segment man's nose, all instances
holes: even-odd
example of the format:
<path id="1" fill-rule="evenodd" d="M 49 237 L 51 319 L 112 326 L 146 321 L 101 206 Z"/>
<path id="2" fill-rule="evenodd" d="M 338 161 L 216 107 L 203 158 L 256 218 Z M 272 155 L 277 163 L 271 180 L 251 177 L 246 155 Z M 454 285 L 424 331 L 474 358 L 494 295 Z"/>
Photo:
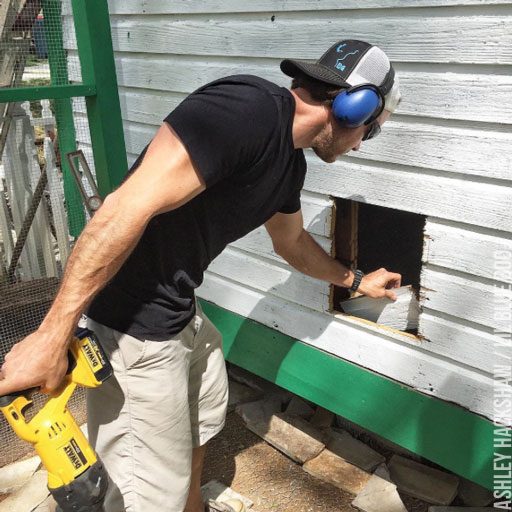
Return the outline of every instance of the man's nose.
<path id="1" fill-rule="evenodd" d="M 362 142 L 360 141 L 357 145 L 352 148 L 353 151 L 358 151 L 360 147 Z"/>

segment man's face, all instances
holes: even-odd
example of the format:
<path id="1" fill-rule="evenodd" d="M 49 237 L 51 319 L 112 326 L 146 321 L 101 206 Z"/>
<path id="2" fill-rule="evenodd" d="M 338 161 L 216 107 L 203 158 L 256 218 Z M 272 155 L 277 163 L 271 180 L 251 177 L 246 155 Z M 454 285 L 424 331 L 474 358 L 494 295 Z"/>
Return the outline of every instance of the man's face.
<path id="1" fill-rule="evenodd" d="M 341 127 L 334 117 L 330 114 L 328 122 L 324 128 L 313 141 L 312 148 L 319 158 L 328 163 L 332 163 L 340 156 L 347 153 L 352 150 L 357 151 L 361 145 L 363 138 L 369 127 L 364 125 L 356 128 L 347 128 Z M 382 126 L 390 116 L 390 112 L 384 110 L 376 120 Z"/>

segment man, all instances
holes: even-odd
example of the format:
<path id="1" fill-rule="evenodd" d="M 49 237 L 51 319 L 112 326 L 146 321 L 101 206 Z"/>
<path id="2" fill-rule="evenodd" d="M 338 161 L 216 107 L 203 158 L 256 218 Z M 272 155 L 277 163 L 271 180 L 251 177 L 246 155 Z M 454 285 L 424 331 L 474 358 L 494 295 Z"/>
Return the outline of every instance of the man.
<path id="1" fill-rule="evenodd" d="M 332 162 L 340 155 L 359 148 L 362 141 L 374 137 L 401 99 L 393 69 L 383 51 L 364 42 L 347 40 L 334 44 L 318 62 L 284 60 L 280 68 L 294 80 L 290 91 L 257 77 L 237 76 L 218 80 L 199 89 L 168 115 L 152 141 L 140 156 L 122 186 L 110 194 L 78 240 L 53 305 L 38 330 L 17 344 L 4 359 L 0 394 L 37 386 L 48 392 L 58 386 L 67 368 L 66 348 L 82 312 L 88 308 L 89 322 L 111 359 L 115 376 L 88 395 L 89 434 L 112 479 L 106 505 L 107 512 L 204 511 L 199 485 L 206 442 L 222 429 L 226 415 L 227 381 L 219 333 L 196 305 L 194 294 L 209 263 L 230 243 L 265 223 L 277 253 L 302 272 L 373 297 L 396 297 L 391 288 L 400 286 L 400 275 L 380 269 L 367 275 L 349 270 L 322 250 L 304 229 L 299 198 L 306 170 L 303 148 L 312 148 L 324 162 Z M 242 503 L 212 504 L 207 510 L 242 511 Z"/>

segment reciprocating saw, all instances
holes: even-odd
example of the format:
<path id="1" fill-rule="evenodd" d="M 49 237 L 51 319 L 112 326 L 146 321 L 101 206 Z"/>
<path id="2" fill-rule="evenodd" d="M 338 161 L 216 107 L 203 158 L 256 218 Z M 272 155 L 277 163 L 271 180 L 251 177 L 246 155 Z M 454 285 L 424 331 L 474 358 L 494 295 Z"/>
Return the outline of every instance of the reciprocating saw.
<path id="1" fill-rule="evenodd" d="M 83 328 L 77 330 L 69 348 L 68 356 L 69 362 L 68 371 L 63 382 L 59 388 L 50 394 L 50 398 L 31 420 L 27 421 L 24 412 L 28 406 L 32 404 L 31 396 L 34 389 L 14 393 L 0 397 L 0 409 L 15 432 L 20 438 L 33 444 L 48 474 L 48 488 L 62 512 L 102 512 L 103 502 L 108 485 L 108 474 L 68 409 L 67 404 L 77 385 L 92 388 L 100 386 L 112 373 L 112 368 L 98 340 L 92 331 Z"/>

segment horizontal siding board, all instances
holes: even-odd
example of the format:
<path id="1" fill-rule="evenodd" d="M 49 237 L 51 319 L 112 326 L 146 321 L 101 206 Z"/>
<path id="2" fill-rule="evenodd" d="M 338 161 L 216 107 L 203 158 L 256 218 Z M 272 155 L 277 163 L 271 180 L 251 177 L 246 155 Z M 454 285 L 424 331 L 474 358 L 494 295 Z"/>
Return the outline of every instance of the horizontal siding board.
<path id="1" fill-rule="evenodd" d="M 305 185 L 305 190 L 316 193 L 359 201 L 464 223 L 505 231 L 512 232 L 512 190 L 510 186 L 473 182 L 467 180 L 424 173 L 419 178 L 417 173 L 407 170 L 390 169 L 375 165 L 364 165 L 352 159 L 344 159 L 328 166 L 307 152 L 308 168 Z M 127 153 L 139 154 L 154 135 L 156 127 L 140 124 L 124 122 Z"/>
<path id="2" fill-rule="evenodd" d="M 362 145 L 355 157 L 385 162 L 471 175 L 510 180 L 512 176 L 510 170 L 512 166 L 512 133 L 495 132 L 478 129 L 440 126 L 434 119 L 429 123 L 422 123 L 390 120 L 386 123 L 381 136 Z"/>
<path id="3" fill-rule="evenodd" d="M 262 227 L 255 230 L 244 237 L 231 244 L 232 246 L 257 255 L 266 258 L 280 262 L 282 264 L 286 264 L 284 259 L 274 252 L 271 239 L 264 227 Z M 327 253 L 331 254 L 332 245 L 332 241 L 328 238 L 316 235 L 312 235 L 315 240 Z M 302 205 L 303 215 L 307 207 L 303 200 Z M 308 231 L 310 231 L 306 221 L 305 226 Z"/>
<path id="4" fill-rule="evenodd" d="M 512 272 L 498 272 L 493 264 L 501 254 L 506 253 L 512 254 L 512 238 L 504 233 L 487 230 L 473 230 L 468 226 L 463 226 L 428 218 L 425 227 L 425 241 L 423 255 L 423 262 L 490 279 L 494 279 L 512 284 Z"/>
<path id="5" fill-rule="evenodd" d="M 351 153 L 354 157 L 446 171 L 500 179 L 511 179 L 512 157 L 512 133 L 493 132 L 480 129 L 444 127 L 436 124 L 434 120 L 430 123 L 407 122 L 407 120 L 395 121 L 391 120 L 387 122 L 381 136 L 363 145 L 357 153 Z M 123 119 L 131 121 L 159 125 L 165 115 L 176 107 L 185 96 L 174 94 L 148 93 L 139 91 L 121 91 L 120 96 Z"/>
<path id="6" fill-rule="evenodd" d="M 151 14 L 200 13 L 258 12 L 266 11 L 275 13 L 286 11 L 316 11 L 322 9 L 335 10 L 388 8 L 454 6 L 506 4 L 511 2 L 507 0 L 366 0 L 362 2 L 358 0 L 346 0 L 342 3 L 337 0 L 264 0 L 251 1 L 250 4 L 236 0 L 204 0 L 200 2 L 193 0 L 108 0 L 110 14 L 138 14 L 142 13 Z M 67 6 L 66 13 L 71 12 Z"/>
<path id="7" fill-rule="evenodd" d="M 512 231 L 512 188 L 508 186 L 473 182 L 460 178 L 447 177 L 425 173 L 419 175 L 417 171 L 386 168 L 378 165 L 364 165 L 351 159 L 344 159 L 328 166 L 320 162 L 308 153 L 308 170 L 305 188 L 311 191 L 383 206 L 505 231 Z"/>
<path id="8" fill-rule="evenodd" d="M 512 134 L 478 129 L 445 127 L 437 125 L 434 120 L 430 124 L 404 121 L 396 121 L 392 120 L 387 122 L 381 136 L 363 145 L 357 153 L 351 153 L 352 157 L 385 162 L 490 178 L 508 180 L 512 178 L 510 171 L 512 167 Z M 173 93 L 161 93 L 136 90 L 120 90 L 120 100 L 123 119 L 134 122 L 159 125 L 168 113 L 181 102 L 185 95 Z"/>
<path id="9" fill-rule="evenodd" d="M 261 323 L 302 341 L 307 344 L 403 383 L 424 393 L 457 403 L 479 414 L 491 418 L 493 414 L 492 400 L 493 382 L 490 376 L 480 373 L 398 342 L 387 336 L 385 330 L 374 331 L 368 326 L 352 322 L 347 318 L 314 311 L 236 283 L 207 271 L 204 282 L 197 292 L 199 296 L 229 310 Z"/>
<path id="10" fill-rule="evenodd" d="M 470 276 L 464 277 L 454 274 L 450 274 L 443 270 L 431 267 L 427 264 L 423 266 L 421 277 L 421 286 L 422 304 L 429 309 L 441 312 L 478 324 L 492 328 L 499 328 L 507 332 L 512 332 L 511 318 L 505 319 L 498 317 L 499 311 L 503 312 L 504 307 L 509 316 L 512 305 L 512 292 L 509 286 L 477 279 Z"/>
<path id="11" fill-rule="evenodd" d="M 465 325 L 455 318 L 447 319 L 440 316 L 438 312 L 425 308 L 420 317 L 419 332 L 424 339 L 421 345 L 430 351 L 447 357 L 491 374 L 497 359 L 494 348 L 501 344 L 499 338 L 488 332 Z M 512 352 L 510 344 L 509 347 L 500 347 L 502 352 L 512 358 Z"/>
<path id="12" fill-rule="evenodd" d="M 462 16 L 453 13 L 444 15 L 445 10 L 432 8 L 427 16 L 421 11 L 398 15 L 392 11 L 372 12 L 366 16 L 351 10 L 333 19 L 332 13 L 318 11 L 308 16 L 284 14 L 271 21 L 270 17 L 261 15 L 215 16 L 201 16 L 170 15 L 162 17 L 144 16 L 115 16 L 111 18 L 112 37 L 114 50 L 124 52 L 147 52 L 149 41 L 152 53 L 167 53 L 208 56 L 212 55 L 262 57 L 318 58 L 333 41 L 332 31 L 326 28 L 336 22 L 336 33 L 350 33 L 352 38 L 367 40 L 385 49 L 391 60 L 406 62 L 439 62 L 497 64 L 512 64 L 512 34 L 510 16 L 503 14 L 470 14 Z M 76 48 L 76 43 L 72 34 L 71 17 L 64 17 L 65 44 L 66 48 Z"/>
<path id="13" fill-rule="evenodd" d="M 405 69 L 398 64 L 397 69 L 403 99 L 398 109 L 399 113 L 416 116 L 508 124 L 512 124 L 512 76 L 496 75 L 481 73 L 471 73 L 435 72 L 435 65 L 430 71 Z M 255 74 L 288 88 L 291 80 L 279 70 L 279 59 L 262 62 L 257 59 L 227 60 L 220 58 L 206 60 L 191 56 L 162 55 L 148 54 L 143 57 L 118 53 L 116 57 L 116 66 L 119 85 L 126 88 L 138 88 L 187 94 L 207 83 L 216 79 L 234 74 Z M 78 69 L 76 52 L 72 51 L 70 58 L 70 79 L 76 79 L 71 70 Z M 126 102 L 137 101 L 136 97 L 130 96 L 137 92 L 121 89 L 121 96 L 127 94 Z M 162 101 L 167 103 L 163 111 L 171 105 L 171 101 L 163 97 Z M 176 102 L 182 96 L 176 95 Z"/>
<path id="14" fill-rule="evenodd" d="M 294 270 L 290 266 L 279 265 L 269 260 L 262 259 L 233 248 L 227 248 L 209 265 L 209 270 L 244 285 L 253 287 L 261 291 L 270 293 L 282 298 L 315 310 L 324 311 L 329 310 L 329 299 L 330 291 L 328 283 L 312 278 Z"/>

